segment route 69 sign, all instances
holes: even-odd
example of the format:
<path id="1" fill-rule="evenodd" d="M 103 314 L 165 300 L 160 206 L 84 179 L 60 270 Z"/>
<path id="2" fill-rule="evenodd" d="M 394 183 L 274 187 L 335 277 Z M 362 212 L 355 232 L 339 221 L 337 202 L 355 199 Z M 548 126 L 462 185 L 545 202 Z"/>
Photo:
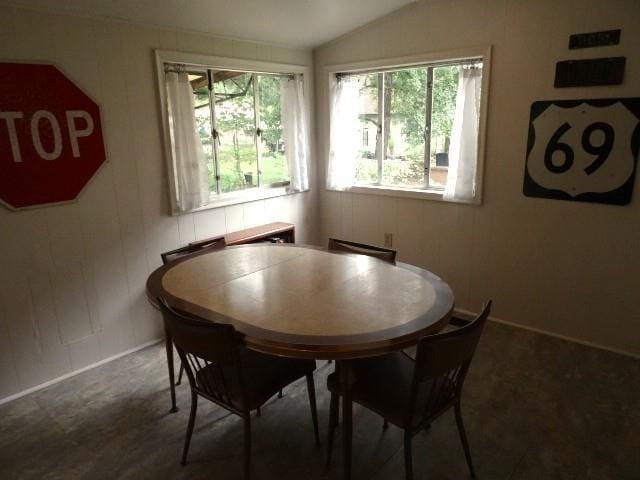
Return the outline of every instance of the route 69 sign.
<path id="1" fill-rule="evenodd" d="M 588 202 L 624 205 L 629 203 L 631 198 L 640 142 L 640 98 L 549 101 L 534 102 L 531 107 L 526 164 L 523 191 L 526 196 Z"/>

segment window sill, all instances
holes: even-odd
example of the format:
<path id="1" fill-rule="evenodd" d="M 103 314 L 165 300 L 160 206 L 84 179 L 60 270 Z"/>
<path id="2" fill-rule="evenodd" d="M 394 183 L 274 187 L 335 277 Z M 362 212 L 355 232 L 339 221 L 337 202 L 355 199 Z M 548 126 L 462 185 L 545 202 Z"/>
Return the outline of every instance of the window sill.
<path id="1" fill-rule="evenodd" d="M 177 215 L 202 211 L 217 208 L 246 203 L 254 201 L 263 200 L 303 192 L 291 192 L 287 191 L 287 187 L 275 187 L 273 188 L 254 188 L 217 195 L 212 195 L 210 203 L 199 208 L 185 212 L 173 212 L 173 215 Z"/>
<path id="2" fill-rule="evenodd" d="M 352 193 L 380 195 L 385 196 L 429 200 L 440 201 L 450 203 L 460 203 L 473 205 L 477 205 L 481 204 L 481 199 L 476 199 L 469 201 L 444 199 L 442 190 L 429 189 L 403 188 L 395 188 L 388 186 L 364 185 L 353 185 L 348 191 Z"/>

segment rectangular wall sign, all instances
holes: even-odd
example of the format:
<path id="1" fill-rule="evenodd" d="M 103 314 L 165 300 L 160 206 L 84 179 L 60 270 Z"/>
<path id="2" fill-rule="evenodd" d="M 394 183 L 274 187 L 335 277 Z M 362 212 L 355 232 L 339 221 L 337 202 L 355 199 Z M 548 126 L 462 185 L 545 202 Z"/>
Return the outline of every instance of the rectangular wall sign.
<path id="1" fill-rule="evenodd" d="M 612 57 L 608 58 L 579 60 L 570 60 L 557 62 L 554 87 L 558 88 L 567 87 L 617 85 L 622 83 L 625 69 L 626 57 Z"/>
<path id="2" fill-rule="evenodd" d="M 570 35 L 569 45 L 569 49 L 577 49 L 594 47 L 603 46 L 618 45 L 620 41 L 621 32 L 621 29 L 611 30 Z"/>

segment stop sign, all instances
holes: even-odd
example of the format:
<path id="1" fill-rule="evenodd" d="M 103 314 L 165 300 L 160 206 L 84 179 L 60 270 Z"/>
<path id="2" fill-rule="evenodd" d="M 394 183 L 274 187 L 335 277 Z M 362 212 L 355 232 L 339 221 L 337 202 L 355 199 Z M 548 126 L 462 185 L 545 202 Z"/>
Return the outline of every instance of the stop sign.
<path id="1" fill-rule="evenodd" d="M 39 205 L 73 201 L 106 159 L 98 105 L 53 65 L 17 63 L 0 63 L 0 201 L 15 209 Z"/>

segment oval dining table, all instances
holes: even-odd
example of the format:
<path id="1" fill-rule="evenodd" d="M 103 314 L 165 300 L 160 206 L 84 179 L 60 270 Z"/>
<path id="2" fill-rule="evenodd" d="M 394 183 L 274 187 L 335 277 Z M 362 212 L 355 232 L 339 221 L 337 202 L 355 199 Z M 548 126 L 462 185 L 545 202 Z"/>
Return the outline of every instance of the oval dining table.
<path id="1" fill-rule="evenodd" d="M 336 360 L 336 368 L 343 386 L 343 454 L 344 478 L 349 479 L 351 474 L 352 410 L 349 360 L 379 355 L 415 345 L 420 337 L 439 331 L 448 323 L 454 304 L 454 297 L 449 285 L 427 270 L 399 262 L 394 264 L 364 255 L 332 252 L 317 247 L 295 244 L 251 244 L 229 247 L 215 251 L 194 254 L 158 268 L 147 279 L 147 294 L 151 303 L 157 306 L 157 299 L 162 296 L 173 307 L 206 320 L 233 325 L 242 337 L 247 348 L 268 354 L 296 358 Z"/>

